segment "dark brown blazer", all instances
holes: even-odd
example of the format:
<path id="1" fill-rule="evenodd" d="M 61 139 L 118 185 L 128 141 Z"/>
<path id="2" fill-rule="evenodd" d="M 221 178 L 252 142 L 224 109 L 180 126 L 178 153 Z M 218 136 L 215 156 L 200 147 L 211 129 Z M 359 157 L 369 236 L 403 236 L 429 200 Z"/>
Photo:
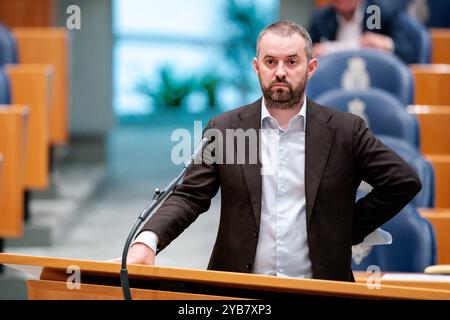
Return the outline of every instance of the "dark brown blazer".
<path id="1" fill-rule="evenodd" d="M 308 99 L 306 117 L 305 175 L 307 236 L 314 279 L 354 281 L 351 266 L 352 245 L 359 243 L 370 233 L 397 214 L 421 190 L 421 183 L 415 172 L 395 153 L 374 136 L 360 117 L 316 104 Z M 197 164 L 192 166 L 181 183 L 148 221 L 142 230 L 151 230 L 159 236 L 158 252 L 163 249 L 201 214 L 209 209 L 211 201 L 221 187 L 221 206 L 220 225 L 208 269 L 251 273 L 257 246 L 261 209 L 262 180 L 259 160 L 257 164 Z M 209 125 L 222 131 L 225 137 L 225 129 L 261 129 L 261 98 L 253 103 L 222 114 L 210 120 Z M 374 188 L 369 194 L 355 203 L 357 189 L 363 179 Z"/>

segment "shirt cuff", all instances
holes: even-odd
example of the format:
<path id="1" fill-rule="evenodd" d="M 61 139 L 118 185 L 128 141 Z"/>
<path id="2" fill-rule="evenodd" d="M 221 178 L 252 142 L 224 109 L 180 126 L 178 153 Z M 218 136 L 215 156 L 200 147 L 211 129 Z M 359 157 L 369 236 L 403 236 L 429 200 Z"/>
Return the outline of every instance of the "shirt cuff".
<path id="1" fill-rule="evenodd" d="M 380 228 L 379 228 L 367 236 L 365 238 L 361 244 L 364 245 L 388 245 L 392 244 L 392 235 L 388 232 Z"/>
<path id="2" fill-rule="evenodd" d="M 132 244 L 133 245 L 136 243 L 141 243 L 147 246 L 156 253 L 158 241 L 159 239 L 157 235 L 157 234 L 152 231 L 144 231 L 138 235 Z"/>

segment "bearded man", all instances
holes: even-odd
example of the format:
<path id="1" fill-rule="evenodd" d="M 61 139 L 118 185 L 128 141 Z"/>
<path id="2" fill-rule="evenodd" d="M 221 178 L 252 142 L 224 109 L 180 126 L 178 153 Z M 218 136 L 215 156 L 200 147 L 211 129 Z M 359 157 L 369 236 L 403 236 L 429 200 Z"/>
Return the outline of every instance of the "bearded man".
<path id="1" fill-rule="evenodd" d="M 261 31 L 257 41 L 257 52 L 252 65 L 259 79 L 263 96 L 255 102 L 220 115 L 210 120 L 208 126 L 226 135 L 226 130 L 271 130 L 276 133 L 276 148 L 267 148 L 269 135 L 258 135 L 256 141 L 259 152 L 258 162 L 237 163 L 205 162 L 191 166 L 183 180 L 144 226 L 130 249 L 127 262 L 137 264 L 154 264 L 156 253 L 162 250 L 201 214 L 209 209 L 212 199 L 221 188 L 221 215 L 218 233 L 208 268 L 214 270 L 345 281 L 354 281 L 351 265 L 351 248 L 398 213 L 421 190 L 421 183 L 415 172 L 395 153 L 374 136 L 360 117 L 316 104 L 305 96 L 306 83 L 313 74 L 318 62 L 312 56 L 312 42 L 308 33 L 301 25 L 285 20 L 272 24 Z M 374 188 L 366 196 L 355 202 L 357 189 L 363 179 Z M 269 174 L 262 174 L 268 162 L 263 159 L 273 159 L 275 164 Z M 244 159 L 250 159 L 251 144 L 244 151 Z"/>

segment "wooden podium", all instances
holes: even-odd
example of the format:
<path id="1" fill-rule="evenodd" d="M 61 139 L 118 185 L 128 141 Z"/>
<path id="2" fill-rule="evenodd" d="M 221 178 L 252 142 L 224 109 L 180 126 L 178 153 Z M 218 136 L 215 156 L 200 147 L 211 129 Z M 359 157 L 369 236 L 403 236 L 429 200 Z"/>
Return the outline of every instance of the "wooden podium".
<path id="1" fill-rule="evenodd" d="M 313 297 L 332 297 L 366 299 L 450 299 L 450 290 L 388 285 L 382 284 L 379 289 L 375 288 L 371 289 L 364 283 L 352 283 L 333 281 L 305 279 L 281 278 L 269 276 L 237 273 L 161 267 L 156 266 L 128 265 L 133 298 L 138 299 L 173 300 L 180 299 L 184 300 L 229 299 L 275 299 Z M 0 263 L 36 275 L 37 280 L 28 280 L 28 299 L 35 299 L 65 300 L 80 299 L 86 300 L 95 299 L 123 299 L 119 276 L 120 264 L 116 263 L 45 257 L 38 257 L 8 254 L 0 254 Z"/>

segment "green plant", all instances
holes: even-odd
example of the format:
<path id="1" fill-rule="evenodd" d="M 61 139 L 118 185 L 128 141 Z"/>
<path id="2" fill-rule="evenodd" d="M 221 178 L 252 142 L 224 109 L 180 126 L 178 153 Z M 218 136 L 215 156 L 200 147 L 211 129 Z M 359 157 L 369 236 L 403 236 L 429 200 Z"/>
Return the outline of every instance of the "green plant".
<path id="1" fill-rule="evenodd" d="M 146 79 L 137 84 L 137 91 L 142 93 L 152 98 L 157 106 L 176 107 L 182 106 L 184 100 L 195 88 L 195 81 L 191 78 L 184 78 L 176 77 L 171 66 L 165 65 L 159 69 L 159 84 L 155 88 L 155 83 L 150 83 Z"/>
<path id="2" fill-rule="evenodd" d="M 210 108 L 214 108 L 217 104 L 217 93 L 218 87 L 221 81 L 221 78 L 215 74 L 211 72 L 209 72 L 202 76 L 198 82 L 198 84 L 199 88 L 205 92 L 208 98 L 208 104 Z"/>
<path id="3" fill-rule="evenodd" d="M 266 12 L 253 0 L 243 2 L 238 0 L 226 0 L 225 5 L 225 22 L 228 33 L 225 39 L 224 44 L 225 56 L 232 66 L 229 75 L 232 83 L 241 89 L 244 101 L 255 82 L 255 78 L 250 69 L 251 64 L 256 52 L 256 43 L 259 32 L 268 24 L 275 19 L 275 12 Z"/>

